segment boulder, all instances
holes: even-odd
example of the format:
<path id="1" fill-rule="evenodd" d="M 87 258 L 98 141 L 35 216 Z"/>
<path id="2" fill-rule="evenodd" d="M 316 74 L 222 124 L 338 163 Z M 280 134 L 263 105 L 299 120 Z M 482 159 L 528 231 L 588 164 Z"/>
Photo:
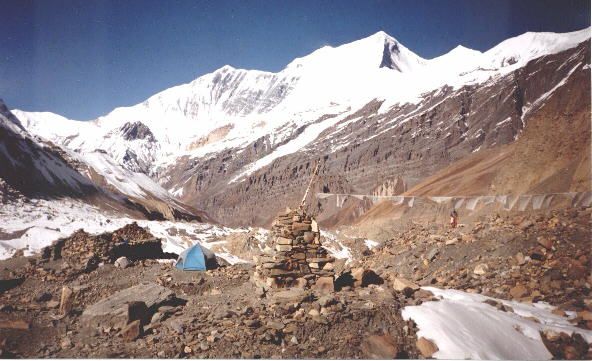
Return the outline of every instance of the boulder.
<path id="1" fill-rule="evenodd" d="M 417 342 L 416 345 L 419 350 L 424 357 L 427 358 L 431 358 L 433 354 L 437 351 L 438 351 L 438 348 L 434 342 L 423 337 L 420 337 Z"/>
<path id="2" fill-rule="evenodd" d="M 124 256 L 119 258 L 114 262 L 115 267 L 124 269 L 128 267 L 130 265 L 130 261 L 125 257 Z"/>
<path id="3" fill-rule="evenodd" d="M 361 268 L 356 268 L 351 271 L 351 275 L 354 281 L 353 284 L 354 287 L 365 287 L 371 284 L 380 284 L 384 283 L 381 277 L 377 275 L 374 271 Z"/>
<path id="4" fill-rule="evenodd" d="M 398 351 L 397 343 L 395 338 L 389 334 L 385 334 L 383 335 L 373 335 L 369 336 L 362 342 L 361 347 L 362 351 L 364 352 L 365 356 L 371 359 L 392 359 L 396 358 Z"/>
<path id="5" fill-rule="evenodd" d="M 410 296 L 411 295 L 420 288 L 419 285 L 418 285 L 411 281 L 401 278 L 395 278 L 393 282 L 393 287 L 395 291 L 402 292 L 406 294 L 404 295 Z"/>
<path id="6" fill-rule="evenodd" d="M 174 293 L 170 290 L 155 283 L 144 283 L 119 291 L 108 297 L 101 300 L 85 309 L 81 317 L 83 321 L 90 325 L 94 325 L 116 327 L 122 327 L 126 325 L 128 321 L 128 311 L 129 305 L 138 302 L 143 302 L 147 309 L 154 309 L 160 304 L 170 300 L 174 297 Z"/>

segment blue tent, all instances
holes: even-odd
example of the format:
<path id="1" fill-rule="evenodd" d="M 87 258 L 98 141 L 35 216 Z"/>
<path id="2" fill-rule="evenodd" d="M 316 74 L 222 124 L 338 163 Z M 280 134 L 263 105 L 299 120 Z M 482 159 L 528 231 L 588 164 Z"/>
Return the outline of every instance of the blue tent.
<path id="1" fill-rule="evenodd" d="M 215 254 L 208 249 L 198 244 L 197 244 L 183 251 L 179 256 L 176 265 L 177 268 L 184 270 L 199 270 L 203 271 L 209 269 L 216 268 L 217 264 Z"/>

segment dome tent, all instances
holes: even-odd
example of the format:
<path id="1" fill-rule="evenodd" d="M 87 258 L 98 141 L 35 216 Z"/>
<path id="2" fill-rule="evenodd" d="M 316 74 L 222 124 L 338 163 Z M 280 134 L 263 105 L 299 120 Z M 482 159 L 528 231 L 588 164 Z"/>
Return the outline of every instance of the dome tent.
<path id="1" fill-rule="evenodd" d="M 210 250 L 204 247 L 199 244 L 195 244 L 182 252 L 179 256 L 176 263 L 176 267 L 182 270 L 202 270 L 213 269 L 218 266 L 215 254 Z"/>

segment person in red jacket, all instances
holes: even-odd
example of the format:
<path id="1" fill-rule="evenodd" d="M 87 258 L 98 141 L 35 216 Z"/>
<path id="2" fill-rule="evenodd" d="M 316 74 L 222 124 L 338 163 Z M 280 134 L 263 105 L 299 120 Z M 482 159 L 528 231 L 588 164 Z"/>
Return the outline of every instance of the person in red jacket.
<path id="1" fill-rule="evenodd" d="M 453 209 L 450 215 L 451 219 L 450 220 L 450 224 L 452 228 L 456 228 L 456 227 L 458 223 L 457 222 L 458 218 L 458 214 L 455 209 Z"/>

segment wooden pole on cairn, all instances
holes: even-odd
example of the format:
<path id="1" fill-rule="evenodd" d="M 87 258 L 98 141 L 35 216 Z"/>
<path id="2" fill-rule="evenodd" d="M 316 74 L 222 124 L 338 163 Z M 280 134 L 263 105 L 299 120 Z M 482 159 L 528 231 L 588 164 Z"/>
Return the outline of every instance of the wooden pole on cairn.
<path id="1" fill-rule="evenodd" d="M 300 204 L 299 208 L 302 209 L 303 209 L 305 205 L 305 201 L 308 194 L 312 185 L 314 179 L 318 174 L 318 173 L 320 166 L 320 158 L 317 162 L 315 167 L 313 171 L 307 188 Z"/>

